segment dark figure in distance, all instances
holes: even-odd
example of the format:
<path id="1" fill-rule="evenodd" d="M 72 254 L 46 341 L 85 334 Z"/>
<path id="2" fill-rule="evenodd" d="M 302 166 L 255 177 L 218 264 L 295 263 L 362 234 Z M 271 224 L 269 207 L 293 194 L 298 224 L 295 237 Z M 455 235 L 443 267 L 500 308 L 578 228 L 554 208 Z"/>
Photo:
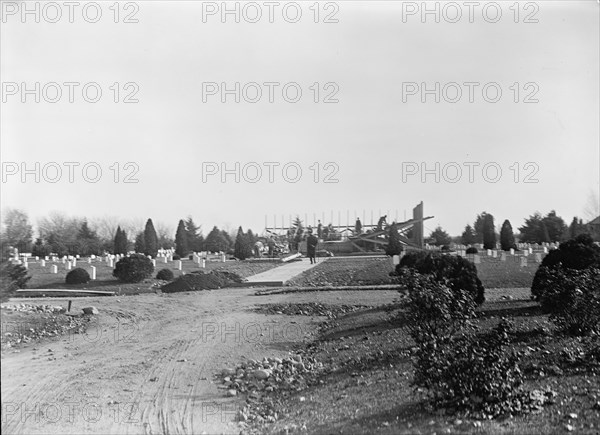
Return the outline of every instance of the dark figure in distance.
<path id="1" fill-rule="evenodd" d="M 385 215 L 380 217 L 377 226 L 377 230 L 380 231 L 384 229 L 385 228 L 387 215 Z"/>
<path id="2" fill-rule="evenodd" d="M 323 228 L 320 220 L 318 221 L 317 232 L 317 236 L 319 239 L 322 238 Z"/>
<path id="3" fill-rule="evenodd" d="M 309 235 L 307 239 L 307 251 L 311 264 L 315 263 L 316 250 L 318 242 L 318 238 L 310 232 L 309 231 Z"/>
<path id="4" fill-rule="evenodd" d="M 357 235 L 362 233 L 362 224 L 359 218 L 356 219 L 355 228 L 355 234 L 357 234 Z"/>

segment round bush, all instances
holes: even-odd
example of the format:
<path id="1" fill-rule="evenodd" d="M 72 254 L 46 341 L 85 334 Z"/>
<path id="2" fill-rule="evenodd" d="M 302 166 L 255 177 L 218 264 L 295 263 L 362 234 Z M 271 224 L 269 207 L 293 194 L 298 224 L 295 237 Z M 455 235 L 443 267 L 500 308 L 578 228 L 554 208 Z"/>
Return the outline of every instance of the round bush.
<path id="1" fill-rule="evenodd" d="M 149 277 L 151 277 L 154 270 L 151 260 L 141 254 L 133 254 L 118 261 L 113 272 L 113 276 L 123 282 L 130 283 L 134 283 L 139 282 Z"/>
<path id="2" fill-rule="evenodd" d="M 444 283 L 451 289 L 455 291 L 462 290 L 466 291 L 471 294 L 477 304 L 481 304 L 485 301 L 484 294 L 484 288 L 480 280 L 477 275 L 477 270 L 474 264 L 461 256 L 435 255 L 422 251 L 415 251 L 409 253 L 404 256 L 396 267 L 396 274 L 401 275 L 402 267 L 407 267 L 416 271 L 421 274 L 430 274 L 438 281 Z"/>
<path id="3" fill-rule="evenodd" d="M 81 268 L 75 268 L 69 272 L 66 276 L 66 284 L 84 284 L 89 282 L 91 278 L 89 274 L 85 269 Z"/>
<path id="4" fill-rule="evenodd" d="M 174 254 L 173 256 L 173 260 L 180 260 L 181 258 L 181 256 L 177 254 Z"/>
<path id="5" fill-rule="evenodd" d="M 477 248 L 473 247 L 470 247 L 466 249 L 466 254 L 477 254 L 478 252 Z"/>
<path id="6" fill-rule="evenodd" d="M 582 234 L 560 245 L 558 249 L 551 250 L 544 258 L 534 277 L 531 289 L 531 293 L 537 301 L 540 301 L 546 291 L 550 291 L 558 282 L 559 277 L 552 274 L 552 271 L 560 269 L 584 270 L 591 268 L 600 269 L 600 247 L 595 245 L 592 238 L 587 234 Z"/>
<path id="7" fill-rule="evenodd" d="M 172 271 L 170 269 L 164 268 L 157 273 L 156 278 L 156 279 L 166 281 L 171 281 L 174 279 L 174 275 Z"/>

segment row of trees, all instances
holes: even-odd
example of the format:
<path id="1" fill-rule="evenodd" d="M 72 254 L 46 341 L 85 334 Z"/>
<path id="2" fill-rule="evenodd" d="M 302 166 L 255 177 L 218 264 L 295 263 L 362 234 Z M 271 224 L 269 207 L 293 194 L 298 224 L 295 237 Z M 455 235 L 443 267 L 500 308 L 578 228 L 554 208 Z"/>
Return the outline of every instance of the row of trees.
<path id="1" fill-rule="evenodd" d="M 510 220 L 504 220 L 499 233 L 496 233 L 495 223 L 493 214 L 484 211 L 477 215 L 473 225 L 467 224 L 459 238 L 453 238 L 439 226 L 432 231 L 427 241 L 431 244 L 439 246 L 448 245 L 453 242 L 466 245 L 483 244 L 484 249 L 494 249 L 499 239 L 502 250 L 508 250 L 516 246 L 516 240 Z M 518 228 L 519 232 L 518 237 L 520 242 L 527 243 L 539 243 L 562 242 L 574 238 L 579 235 L 590 231 L 581 219 L 575 216 L 570 225 L 566 225 L 564 220 L 553 210 L 544 216 L 537 212 L 525 219 L 524 225 Z"/>
<path id="2" fill-rule="evenodd" d="M 178 255 L 183 256 L 193 251 L 229 251 L 233 249 L 234 243 L 229 233 L 216 227 L 204 238 L 200 226 L 195 223 L 191 217 L 180 221 L 174 238 L 170 229 L 162 224 L 154 225 L 152 219 L 148 219 L 144 226 L 143 221 L 120 222 L 117 218 L 103 218 L 90 221 L 86 219 L 72 218 L 60 213 L 55 212 L 39 220 L 37 226 L 38 234 L 34 241 L 34 230 L 26 213 L 16 209 L 7 209 L 3 217 L 2 246 L 13 246 L 21 252 L 30 252 L 34 255 L 42 257 L 54 253 L 60 256 L 67 255 L 101 255 L 106 252 L 121 254 L 134 251 L 155 257 L 159 248 L 170 249 L 175 247 Z"/>

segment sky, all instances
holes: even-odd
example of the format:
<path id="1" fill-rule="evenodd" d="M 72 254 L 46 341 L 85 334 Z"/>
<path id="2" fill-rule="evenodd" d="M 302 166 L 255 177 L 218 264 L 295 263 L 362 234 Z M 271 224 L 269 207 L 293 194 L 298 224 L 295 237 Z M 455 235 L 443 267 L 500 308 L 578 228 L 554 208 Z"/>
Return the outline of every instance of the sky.
<path id="1" fill-rule="evenodd" d="M 238 12 L 222 15 L 222 2 L 164 1 L 98 2 L 99 9 L 85 1 L 72 11 L 60 1 L 35 13 L 35 2 L 2 2 L 0 46 L 2 92 L 0 138 L 2 168 L 1 206 L 25 210 L 33 222 L 53 211 L 90 219 L 105 216 L 163 222 L 175 229 L 178 220 L 190 215 L 208 232 L 212 226 L 261 230 L 266 226 L 289 224 L 290 215 L 342 225 L 388 213 L 388 220 L 411 218 L 412 208 L 423 200 L 427 231 L 439 225 L 455 236 L 482 211 L 494 214 L 498 230 L 505 218 L 516 228 L 536 210 L 544 214 L 553 209 L 567 221 L 584 214 L 586 204 L 600 193 L 599 2 L 587 0 L 522 2 L 511 9 L 512 2 L 484 2 L 471 13 L 465 2 L 427 2 L 427 7 L 440 12 L 422 15 L 422 2 L 378 1 L 295 2 L 278 2 L 271 14 L 264 2 L 227 2 L 228 9 Z"/>

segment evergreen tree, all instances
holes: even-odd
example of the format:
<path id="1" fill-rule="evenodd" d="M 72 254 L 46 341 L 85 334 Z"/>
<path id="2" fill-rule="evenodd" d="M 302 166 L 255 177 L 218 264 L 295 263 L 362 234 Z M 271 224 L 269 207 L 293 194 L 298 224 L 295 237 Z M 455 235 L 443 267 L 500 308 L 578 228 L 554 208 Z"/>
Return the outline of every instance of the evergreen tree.
<path id="1" fill-rule="evenodd" d="M 217 228 L 219 227 L 215 226 L 207 236 L 205 240 L 205 249 L 210 252 L 217 252 L 221 251 L 226 252 L 229 248 L 229 244 L 227 240 L 224 236 L 222 231 Z"/>
<path id="2" fill-rule="evenodd" d="M 128 250 L 128 244 L 129 244 L 126 233 L 119 225 L 115 234 L 114 243 L 114 254 L 123 254 L 121 255 L 127 254 Z"/>
<path id="3" fill-rule="evenodd" d="M 88 256 L 93 254 L 96 255 L 100 255 L 101 246 L 101 242 L 95 231 L 91 230 L 88 225 L 87 220 L 84 219 L 79 230 L 77 234 L 76 241 L 77 245 L 76 250 L 79 255 Z"/>
<path id="4" fill-rule="evenodd" d="M 204 239 L 201 232 L 201 226 L 197 226 L 190 215 L 185 222 L 185 227 L 187 239 L 188 247 L 190 251 L 199 252 L 204 250 Z"/>
<path id="5" fill-rule="evenodd" d="M 451 238 L 448 233 L 443 230 L 441 226 L 437 226 L 434 231 L 433 230 L 429 237 L 431 243 L 437 246 L 449 245 L 451 242 Z"/>
<path id="6" fill-rule="evenodd" d="M 574 239 L 576 237 L 580 234 L 586 233 L 586 229 L 582 219 L 578 219 L 577 217 L 574 217 L 569 227 L 569 229 L 568 234 L 570 239 Z"/>
<path id="7" fill-rule="evenodd" d="M 138 253 L 143 253 L 146 251 L 145 242 L 144 232 L 139 232 L 136 237 L 135 242 L 135 246 L 134 250 Z"/>
<path id="8" fill-rule="evenodd" d="M 563 240 L 565 233 L 567 233 L 567 227 L 564 221 L 561 217 L 557 215 L 555 210 L 552 210 L 542 219 L 545 225 L 548 232 L 548 237 L 550 242 L 555 242 Z"/>
<path id="9" fill-rule="evenodd" d="M 388 235 L 388 243 L 386 246 L 386 255 L 390 256 L 399 255 L 403 250 L 403 246 L 400 240 L 400 236 L 397 229 L 397 225 L 395 222 L 390 225 Z"/>
<path id="10" fill-rule="evenodd" d="M 152 257 L 156 257 L 158 250 L 158 237 L 152 221 L 149 217 L 146 223 L 144 234 L 144 254 Z"/>
<path id="11" fill-rule="evenodd" d="M 462 234 L 461 239 L 462 244 L 467 245 L 471 245 L 475 243 L 476 243 L 476 237 L 474 229 L 469 224 L 465 226 L 465 229 Z"/>
<path id="12" fill-rule="evenodd" d="M 519 227 L 519 231 L 521 235 L 520 240 L 525 243 L 538 243 L 540 242 L 542 218 L 541 214 L 538 211 L 525 220 L 525 224 L 521 227 Z"/>
<path id="13" fill-rule="evenodd" d="M 483 239 L 484 249 L 495 249 L 496 245 L 496 235 L 495 230 L 494 219 L 493 215 L 486 213 L 484 218 L 483 231 Z"/>
<path id="14" fill-rule="evenodd" d="M 252 232 L 249 230 L 247 234 L 244 233 L 241 225 L 238 230 L 234 246 L 234 256 L 240 260 L 244 260 L 252 256 L 252 245 L 253 247 L 252 238 L 253 240 Z"/>
<path id="15" fill-rule="evenodd" d="M 516 247 L 515 240 L 512 227 L 509 220 L 505 220 L 502 225 L 500 233 L 500 237 L 501 249 L 505 251 L 509 251 L 512 247 L 513 249 Z"/>
<path id="16" fill-rule="evenodd" d="M 175 250 L 176 254 L 182 258 L 188 255 L 189 251 L 188 242 L 188 235 L 184 221 L 180 219 L 177 229 L 175 237 Z"/>
<path id="17" fill-rule="evenodd" d="M 539 227 L 538 243 L 548 243 L 551 241 L 547 226 L 544 220 L 542 220 Z"/>
<path id="18" fill-rule="evenodd" d="M 234 242 L 229 234 L 226 230 L 221 230 L 222 236 L 223 238 L 226 242 L 226 248 L 221 250 L 224 252 L 227 252 L 231 250 L 233 248 L 234 244 Z"/>
<path id="19" fill-rule="evenodd" d="M 484 211 L 480 214 L 478 214 L 473 227 L 474 230 L 476 243 L 480 244 L 484 243 L 484 227 L 485 217 L 488 213 Z"/>

